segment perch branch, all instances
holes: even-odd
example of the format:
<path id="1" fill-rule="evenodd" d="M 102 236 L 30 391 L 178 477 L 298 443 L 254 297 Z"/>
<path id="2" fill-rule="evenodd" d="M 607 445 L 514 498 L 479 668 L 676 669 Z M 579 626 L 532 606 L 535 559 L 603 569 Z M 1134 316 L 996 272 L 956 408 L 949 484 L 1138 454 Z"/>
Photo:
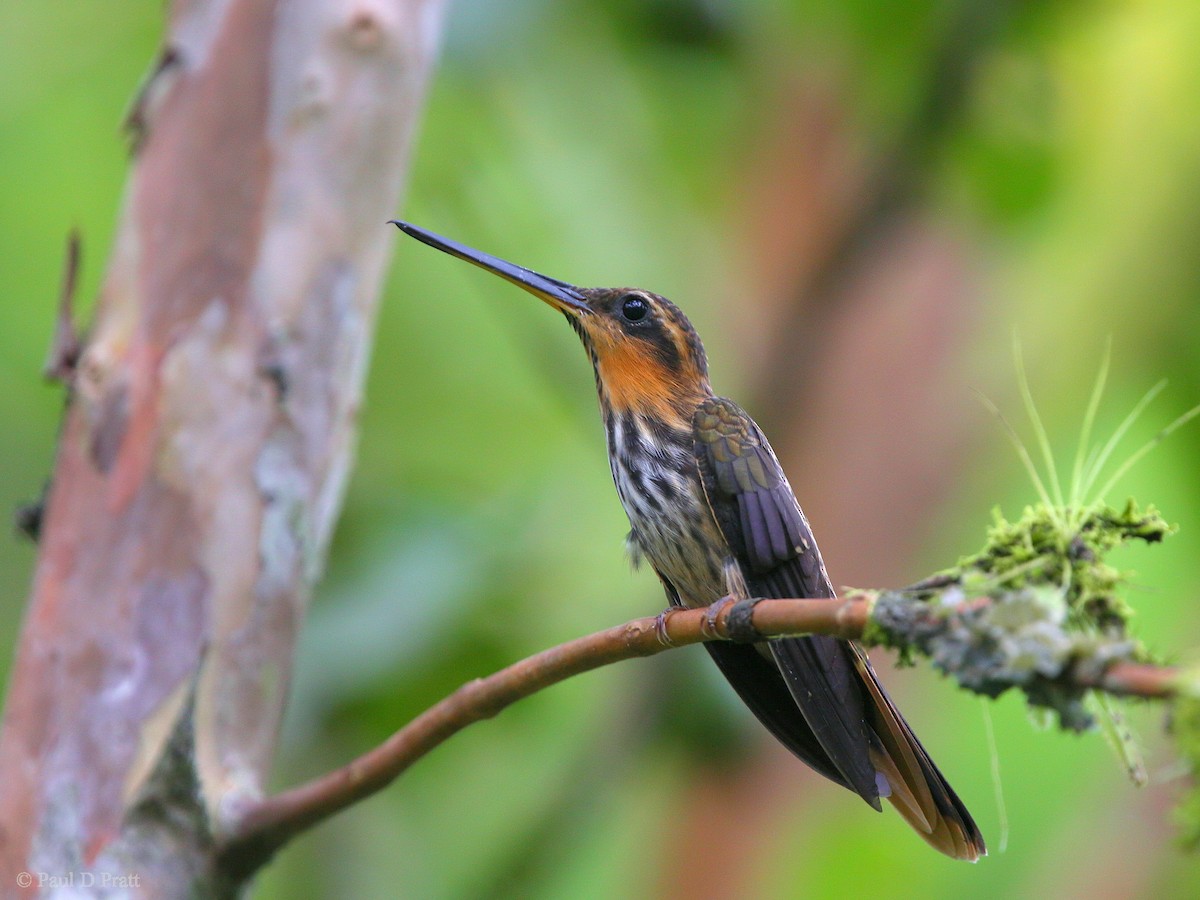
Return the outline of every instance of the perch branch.
<path id="1" fill-rule="evenodd" d="M 1173 668 L 1133 662 L 1119 662 L 1094 675 L 1080 673 L 1077 679 L 1079 685 L 1119 696 L 1136 697 L 1148 699 L 1167 699 L 1177 694 L 1179 671 Z"/>
<path id="2" fill-rule="evenodd" d="M 521 699 L 575 675 L 630 658 L 654 655 L 667 649 L 712 640 L 749 641 L 788 635 L 819 634 L 894 646 L 905 641 L 904 636 L 873 619 L 876 595 L 857 592 L 840 599 L 766 599 L 733 604 L 725 599 L 707 608 L 669 611 L 657 617 L 642 618 L 550 648 L 487 677 L 468 682 L 374 748 L 343 767 L 235 812 L 227 824 L 222 850 L 223 863 L 232 871 L 257 868 L 293 837 L 389 784 L 420 758 L 470 724 L 491 717 Z M 1092 688 L 1123 695 L 1164 698 L 1173 694 L 1175 670 L 1120 660 L 1089 666 L 1082 659 L 1060 676 L 1080 688 Z M 961 614 L 969 615 L 992 605 L 987 598 L 967 600 L 951 612 L 903 595 L 888 594 L 889 604 L 909 602 L 926 632 L 936 622 Z"/>

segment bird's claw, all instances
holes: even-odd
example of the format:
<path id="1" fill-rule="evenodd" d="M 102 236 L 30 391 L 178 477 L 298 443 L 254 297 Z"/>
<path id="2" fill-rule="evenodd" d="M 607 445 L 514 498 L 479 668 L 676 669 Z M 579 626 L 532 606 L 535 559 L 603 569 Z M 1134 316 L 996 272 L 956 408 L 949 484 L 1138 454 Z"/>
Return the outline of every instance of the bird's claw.
<path id="1" fill-rule="evenodd" d="M 730 595 L 726 595 L 709 605 L 701 629 L 702 633 L 706 638 L 715 639 L 719 638 L 718 629 L 718 620 L 725 609 L 736 602 L 736 598 Z"/>
<path id="2" fill-rule="evenodd" d="M 671 615 L 679 610 L 674 607 L 669 607 L 659 613 L 655 620 L 655 632 L 658 642 L 664 646 L 670 647 L 674 646 L 674 642 L 671 638 L 668 631 L 668 620 Z"/>

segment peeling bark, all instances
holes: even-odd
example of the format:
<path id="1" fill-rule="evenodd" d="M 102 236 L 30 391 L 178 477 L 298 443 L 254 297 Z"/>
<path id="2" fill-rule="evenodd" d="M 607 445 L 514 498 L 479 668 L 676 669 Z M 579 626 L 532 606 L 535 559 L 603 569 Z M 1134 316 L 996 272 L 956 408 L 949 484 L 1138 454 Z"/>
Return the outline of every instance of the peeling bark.
<path id="1" fill-rule="evenodd" d="M 217 870 L 212 849 L 227 821 L 263 794 L 288 684 L 295 639 L 338 512 L 353 453 L 355 423 L 378 293 L 391 236 L 383 223 L 395 209 L 439 26 L 441 0 L 176 0 L 158 65 L 134 104 L 135 158 L 93 327 L 78 360 L 43 527 L 41 549 L 0 735 L 0 890 L 8 891 L 18 873 L 137 875 L 139 896 L 229 892 L 239 886 Z"/>

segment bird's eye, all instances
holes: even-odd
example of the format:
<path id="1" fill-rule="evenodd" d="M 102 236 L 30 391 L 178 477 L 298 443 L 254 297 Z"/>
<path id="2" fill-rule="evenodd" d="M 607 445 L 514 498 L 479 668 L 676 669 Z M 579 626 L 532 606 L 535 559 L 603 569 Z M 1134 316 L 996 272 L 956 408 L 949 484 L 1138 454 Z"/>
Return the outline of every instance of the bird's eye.
<path id="1" fill-rule="evenodd" d="M 644 318 L 649 310 L 649 307 L 645 299 L 637 295 L 630 294 L 623 298 L 621 309 L 622 314 L 625 319 L 636 322 Z"/>

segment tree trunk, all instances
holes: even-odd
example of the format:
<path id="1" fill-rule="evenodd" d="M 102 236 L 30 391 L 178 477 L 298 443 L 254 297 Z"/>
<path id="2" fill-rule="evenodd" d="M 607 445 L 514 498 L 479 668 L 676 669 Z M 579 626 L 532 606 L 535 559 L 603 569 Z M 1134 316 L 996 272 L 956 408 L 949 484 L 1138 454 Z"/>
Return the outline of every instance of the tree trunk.
<path id="1" fill-rule="evenodd" d="M 396 206 L 440 21 L 441 0 L 174 0 L 161 59 L 131 114 L 136 153 L 95 320 L 76 367 L 45 517 L 40 554 L 0 734 L 0 885 L 83 887 L 100 894 L 133 889 L 141 897 L 236 892 L 245 874 L 222 871 L 217 857 L 224 824 L 262 797 L 287 690 L 295 640 L 337 516 L 353 454 L 355 420 L 382 274 L 393 234 L 384 224 Z"/>

